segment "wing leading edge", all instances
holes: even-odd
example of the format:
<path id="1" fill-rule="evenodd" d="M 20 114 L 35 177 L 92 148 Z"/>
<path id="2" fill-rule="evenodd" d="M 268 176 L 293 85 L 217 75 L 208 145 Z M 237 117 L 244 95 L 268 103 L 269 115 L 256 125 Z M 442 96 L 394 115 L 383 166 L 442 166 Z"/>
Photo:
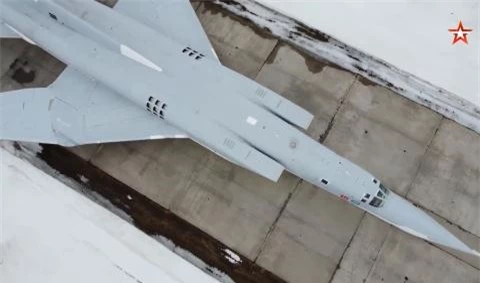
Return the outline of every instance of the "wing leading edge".
<path id="1" fill-rule="evenodd" d="M 189 45 L 204 54 L 213 59 L 218 61 L 218 58 L 191 5 L 189 0 L 145 0 L 141 1 L 131 0 L 119 0 L 114 9 L 119 12 L 144 24 L 154 29 L 175 41 Z"/>

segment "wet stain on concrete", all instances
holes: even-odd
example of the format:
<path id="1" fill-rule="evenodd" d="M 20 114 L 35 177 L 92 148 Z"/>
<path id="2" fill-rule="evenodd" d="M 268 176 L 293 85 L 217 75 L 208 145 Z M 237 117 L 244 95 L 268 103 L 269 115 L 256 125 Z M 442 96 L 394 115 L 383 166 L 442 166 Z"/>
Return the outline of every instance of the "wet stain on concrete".
<path id="1" fill-rule="evenodd" d="M 9 72 L 8 72 L 11 78 L 15 81 L 21 84 L 25 84 L 33 82 L 36 76 L 36 72 L 32 68 L 27 60 L 23 60 L 18 58 L 9 66 Z"/>
<path id="2" fill-rule="evenodd" d="M 305 63 L 310 72 L 315 74 L 318 73 L 322 72 L 326 66 L 330 66 L 331 65 L 326 62 L 317 60 L 305 54 L 299 53 L 300 54 L 304 57 L 305 61 Z"/>
<path id="3" fill-rule="evenodd" d="M 360 76 L 359 75 L 358 80 L 362 85 L 367 86 L 377 86 L 377 84 L 366 78 L 362 76 Z"/>
<path id="4" fill-rule="evenodd" d="M 304 58 L 305 64 L 310 72 L 314 74 L 322 72 L 326 66 L 335 69 L 348 72 L 348 71 L 335 64 L 332 64 L 324 60 L 315 58 L 306 51 L 280 40 L 279 42 L 272 51 L 265 62 L 265 64 L 270 64 L 274 63 L 279 51 L 283 47 L 288 46 L 295 50 L 298 54 Z"/>

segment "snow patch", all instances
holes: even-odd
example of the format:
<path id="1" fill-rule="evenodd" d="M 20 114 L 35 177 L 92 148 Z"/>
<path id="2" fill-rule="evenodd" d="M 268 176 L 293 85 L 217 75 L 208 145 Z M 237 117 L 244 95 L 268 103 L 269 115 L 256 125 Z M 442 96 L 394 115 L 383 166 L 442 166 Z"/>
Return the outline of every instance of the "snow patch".
<path id="1" fill-rule="evenodd" d="M 6 141 L 0 141 L 0 165 L 4 164 L 2 160 L 3 155 L 8 153 L 16 157 L 27 161 L 32 164 L 37 168 L 46 173 L 70 188 L 82 194 L 89 199 L 106 208 L 111 212 L 125 221 L 132 224 L 133 220 L 131 216 L 113 204 L 107 199 L 95 192 L 90 190 L 86 190 L 84 184 L 78 183 L 74 180 L 61 174 L 52 168 L 36 155 L 42 152 L 42 147 L 38 144 L 23 143 Z M 208 265 L 188 251 L 184 250 L 177 246 L 170 240 L 159 235 L 151 237 L 162 244 L 167 248 L 179 256 L 209 275 L 224 283 L 232 283 L 234 282 L 228 275 L 216 268 Z M 0 245 L 0 262 L 2 259 L 4 246 Z M 1 195 L 3 182 L 0 182 L 0 200 L 2 200 Z M 0 181 L 3 180 L 2 176 L 3 170 L 0 170 Z M 133 200 L 132 195 L 127 195 L 127 199 Z M 0 208 L 0 218 L 2 211 Z M 198 281 L 189 281 L 193 283 Z M 82 179 L 80 175 L 80 180 Z"/>
<path id="2" fill-rule="evenodd" d="M 242 261 L 239 255 L 228 249 L 224 249 L 225 254 L 226 253 L 225 257 L 230 263 L 234 264 L 238 264 L 242 262 Z"/>
<path id="3" fill-rule="evenodd" d="M 27 282 L 34 278 L 36 282 L 107 282 L 134 283 L 163 282 L 167 283 L 192 282 L 212 283 L 217 281 L 192 265 L 133 226 L 66 186 L 61 182 L 4 149 L 0 147 L 0 194 L 0 199 L 7 198 L 8 202 L 2 201 L 0 220 L 2 225 L 0 241 L 0 272 L 2 280 L 6 282 Z"/>
<path id="4" fill-rule="evenodd" d="M 79 178 L 81 182 L 85 184 L 89 182 L 89 179 L 87 178 L 83 175 L 79 175 Z"/>

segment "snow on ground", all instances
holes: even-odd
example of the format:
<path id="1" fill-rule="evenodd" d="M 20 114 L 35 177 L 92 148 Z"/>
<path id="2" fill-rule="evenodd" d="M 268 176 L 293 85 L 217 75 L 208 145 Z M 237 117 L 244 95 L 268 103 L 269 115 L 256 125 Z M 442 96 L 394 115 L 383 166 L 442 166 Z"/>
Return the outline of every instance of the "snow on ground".
<path id="1" fill-rule="evenodd" d="M 159 243 L 120 218 L 23 160 L 0 148 L 0 218 L 1 222 L 0 237 L 0 282 L 10 283 L 19 282 L 25 283 L 30 282 L 142 282 L 216 282 L 216 281 Z"/>
<path id="2" fill-rule="evenodd" d="M 343 42 L 381 59 L 397 67 L 476 104 L 480 107 L 480 96 L 478 87 L 480 62 L 479 61 L 479 1 L 464 2 L 452 1 L 443 2 L 439 1 L 337 1 L 322 0 L 310 1 L 256 0 L 285 14 L 297 19 L 314 28 L 326 33 Z M 468 35 L 469 46 L 460 42 L 452 46 L 453 35 L 448 29 L 457 27 L 459 20 L 463 22 L 464 28 L 473 28 L 473 32 Z"/>
<path id="3" fill-rule="evenodd" d="M 214 2 L 235 14 L 256 24 L 261 28 L 266 29 L 276 36 L 306 51 L 313 56 L 321 60 L 326 60 L 347 70 L 358 74 L 407 98 L 433 110 L 475 131 L 480 133 L 480 106 L 471 101 L 459 96 L 455 91 L 463 92 L 463 87 L 476 92 L 466 92 L 465 97 L 478 98 L 478 54 L 479 38 L 475 32 L 478 32 L 478 4 L 451 4 L 452 7 L 462 6 L 451 12 L 458 17 L 465 17 L 464 24 L 472 25 L 474 32 L 469 35 L 469 46 L 451 45 L 453 37 L 447 30 L 458 24 L 457 19 L 444 18 L 438 13 L 431 17 L 427 2 L 420 12 L 408 13 L 408 5 L 415 5 L 412 1 L 404 1 L 399 4 L 388 2 L 394 5 L 404 5 L 403 10 L 399 8 L 377 9 L 375 3 L 383 7 L 388 7 L 378 1 L 362 3 L 346 2 L 340 3 L 321 0 L 314 1 L 239 0 L 225 1 L 215 0 Z M 367 45 L 375 45 L 375 50 L 356 46 L 340 35 L 347 30 L 353 30 L 358 39 Z M 328 26 L 317 28 L 308 26 L 303 21 L 316 20 L 325 14 L 329 15 L 322 17 L 329 19 Z M 397 57 L 398 65 L 380 57 L 377 49 Z M 400 21 L 408 31 L 399 32 L 387 24 Z M 394 13 L 398 9 L 406 14 L 389 17 L 383 20 L 378 20 L 382 13 Z M 339 6 L 334 10 L 328 10 L 329 6 L 342 5 L 350 5 L 361 8 L 357 11 L 352 8 L 344 9 Z M 422 77 L 426 72 L 443 77 L 435 80 Z M 449 84 L 457 86 L 454 90 L 448 90 L 443 87 L 447 76 Z M 418 64 L 407 69 L 400 67 L 404 62 L 412 62 Z M 419 27 L 418 22 L 422 16 L 426 16 L 427 25 Z M 415 30 L 409 30 L 411 17 L 417 25 Z M 473 5 L 470 14 L 465 14 L 469 6 L 461 5 Z M 438 7 L 451 7 L 444 3 Z M 393 39 L 400 41 L 392 46 Z M 436 29 L 430 31 L 432 22 Z M 401 24 L 395 27 L 401 30 Z M 361 26 L 369 27 L 365 31 Z M 354 20 L 348 19 L 350 15 Z M 346 41 L 339 40 L 337 36 Z"/>
<path id="4" fill-rule="evenodd" d="M 242 262 L 241 258 L 234 252 L 228 249 L 226 249 L 224 250 L 225 254 L 225 258 L 230 262 L 234 264 L 237 264 Z"/>

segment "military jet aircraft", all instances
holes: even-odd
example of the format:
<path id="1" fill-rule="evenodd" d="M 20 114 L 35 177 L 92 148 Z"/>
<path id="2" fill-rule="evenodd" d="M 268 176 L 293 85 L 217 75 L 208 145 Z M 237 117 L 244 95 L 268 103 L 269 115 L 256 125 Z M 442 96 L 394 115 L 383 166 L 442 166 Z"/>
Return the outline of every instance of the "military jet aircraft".
<path id="1" fill-rule="evenodd" d="M 92 0 L 1 0 L 1 37 L 19 37 L 39 46 L 68 65 L 58 79 L 48 87 L 18 90 L 0 94 L 0 139 L 56 144 L 66 146 L 152 139 L 189 138 L 228 160 L 273 181 L 277 181 L 284 169 L 368 212 L 406 232 L 434 243 L 472 254 L 479 254 L 463 243 L 423 211 L 385 187 L 375 176 L 333 152 L 304 133 L 312 121 L 313 115 L 276 93 L 225 67 L 220 63 L 188 0 L 148 0 L 138 1 L 120 0 L 112 9 Z"/>

